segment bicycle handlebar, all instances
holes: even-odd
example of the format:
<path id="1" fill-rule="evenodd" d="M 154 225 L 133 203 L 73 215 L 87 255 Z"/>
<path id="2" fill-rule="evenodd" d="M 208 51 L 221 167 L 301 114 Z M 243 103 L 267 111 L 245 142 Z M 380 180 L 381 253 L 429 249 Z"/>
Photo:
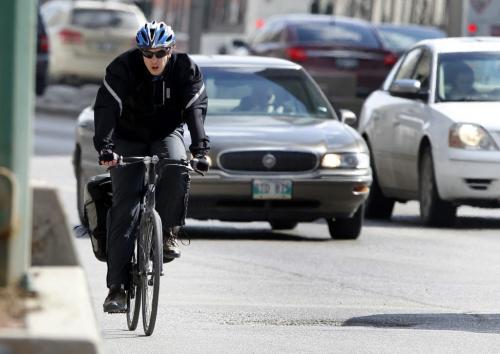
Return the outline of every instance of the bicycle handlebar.
<path id="1" fill-rule="evenodd" d="M 150 162 L 155 163 L 162 162 L 162 167 L 173 167 L 171 166 L 183 167 L 189 171 L 194 171 L 203 176 L 204 176 L 204 173 L 195 167 L 198 165 L 198 160 L 189 162 L 183 159 L 177 159 L 165 158 L 154 155 L 152 156 L 119 156 L 118 163 L 115 167 L 124 167 L 132 164 L 141 163 L 145 163 Z"/>

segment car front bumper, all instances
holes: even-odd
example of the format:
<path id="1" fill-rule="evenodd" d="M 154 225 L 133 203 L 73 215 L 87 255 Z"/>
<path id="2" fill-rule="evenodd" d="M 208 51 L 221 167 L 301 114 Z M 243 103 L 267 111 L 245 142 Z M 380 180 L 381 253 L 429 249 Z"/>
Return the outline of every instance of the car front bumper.
<path id="1" fill-rule="evenodd" d="M 500 152 L 491 152 L 450 150 L 447 158 L 435 164 L 436 178 L 439 194 L 442 199 L 461 204 L 480 206 L 500 207 Z"/>
<path id="2" fill-rule="evenodd" d="M 193 178 L 191 185 L 188 212 L 188 217 L 199 219 L 215 219 L 227 221 L 264 221 L 275 220 L 312 221 L 319 218 L 350 217 L 367 198 L 371 179 L 371 173 L 349 176 L 309 176 L 301 178 L 288 178 L 282 175 L 278 179 L 292 179 L 292 199 L 271 200 L 253 199 L 252 192 L 253 180 L 266 178 L 277 179 L 276 176 L 246 176 L 229 178 L 218 175 L 211 175 L 199 178 Z"/>

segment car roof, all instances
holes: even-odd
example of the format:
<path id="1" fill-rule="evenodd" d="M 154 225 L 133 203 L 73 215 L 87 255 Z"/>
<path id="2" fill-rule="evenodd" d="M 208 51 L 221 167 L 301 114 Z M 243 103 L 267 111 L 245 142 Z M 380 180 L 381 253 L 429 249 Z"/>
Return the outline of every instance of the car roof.
<path id="1" fill-rule="evenodd" d="M 408 31 L 409 32 L 430 33 L 441 34 L 446 37 L 446 33 L 442 30 L 436 27 L 423 25 L 411 24 L 400 24 L 388 23 L 382 22 L 384 23 L 379 23 L 374 25 L 378 29 L 394 30 L 404 32 Z"/>
<path id="2" fill-rule="evenodd" d="M 104 1 L 82 0 L 79 0 L 71 2 L 73 8 L 84 9 L 100 9 L 117 10 L 135 12 L 139 9 L 135 4 L 129 4 L 121 2 L 115 1 Z"/>
<path id="3" fill-rule="evenodd" d="M 106 9 L 126 11 L 135 12 L 139 9 L 136 5 L 132 4 L 115 1 L 108 1 L 86 0 L 75 0 L 71 1 L 65 0 L 51 0 L 44 3 L 41 7 L 57 7 L 66 10 L 66 11 L 73 8 L 80 9 Z"/>
<path id="4" fill-rule="evenodd" d="M 414 45 L 419 46 L 424 45 L 430 48 L 433 52 L 438 53 L 470 52 L 485 52 L 500 51 L 500 37 L 452 37 L 450 38 L 442 38 L 423 40 Z"/>
<path id="5" fill-rule="evenodd" d="M 293 62 L 283 59 L 270 57 L 250 56 L 219 55 L 218 55 L 189 55 L 198 65 L 206 67 L 229 67 L 240 66 L 253 67 L 257 66 L 260 67 L 284 69 L 300 69 L 301 66 Z"/>
<path id="6" fill-rule="evenodd" d="M 275 21 L 283 21 L 289 23 L 296 23 L 319 22 L 334 22 L 354 24 L 361 26 L 372 27 L 371 23 L 365 20 L 356 18 L 349 17 L 328 15 L 320 14 L 289 14 L 285 15 L 277 15 L 271 16 L 268 20 L 268 22 Z"/>

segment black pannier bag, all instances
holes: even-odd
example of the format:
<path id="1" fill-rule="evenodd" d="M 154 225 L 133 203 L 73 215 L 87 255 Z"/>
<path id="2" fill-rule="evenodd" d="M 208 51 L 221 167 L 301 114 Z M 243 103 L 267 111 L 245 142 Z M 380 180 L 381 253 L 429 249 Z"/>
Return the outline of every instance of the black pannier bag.
<path id="1" fill-rule="evenodd" d="M 111 179 L 109 174 L 102 174 L 90 178 L 87 183 L 84 194 L 84 221 L 88 229 L 95 257 L 100 261 L 106 262 L 107 258 L 107 215 L 112 203 L 112 194 Z"/>

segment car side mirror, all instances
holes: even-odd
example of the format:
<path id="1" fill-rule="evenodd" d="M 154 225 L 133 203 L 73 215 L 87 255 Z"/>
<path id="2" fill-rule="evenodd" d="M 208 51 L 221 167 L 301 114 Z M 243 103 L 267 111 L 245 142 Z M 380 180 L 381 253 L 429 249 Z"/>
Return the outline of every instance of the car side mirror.
<path id="1" fill-rule="evenodd" d="M 396 80 L 390 85 L 389 92 L 391 95 L 404 98 L 415 99 L 420 99 L 426 102 L 430 94 L 426 91 L 422 91 L 421 84 L 420 80 L 406 79 L 399 79 L 401 80 Z"/>
<path id="2" fill-rule="evenodd" d="M 248 44 L 243 40 L 239 39 L 235 39 L 232 41 L 232 45 L 237 48 L 248 48 Z"/>
<path id="3" fill-rule="evenodd" d="M 345 109 L 340 109 L 339 112 L 340 110 L 341 121 L 345 124 L 355 128 L 357 123 L 357 117 L 355 113 L 349 110 Z"/>

